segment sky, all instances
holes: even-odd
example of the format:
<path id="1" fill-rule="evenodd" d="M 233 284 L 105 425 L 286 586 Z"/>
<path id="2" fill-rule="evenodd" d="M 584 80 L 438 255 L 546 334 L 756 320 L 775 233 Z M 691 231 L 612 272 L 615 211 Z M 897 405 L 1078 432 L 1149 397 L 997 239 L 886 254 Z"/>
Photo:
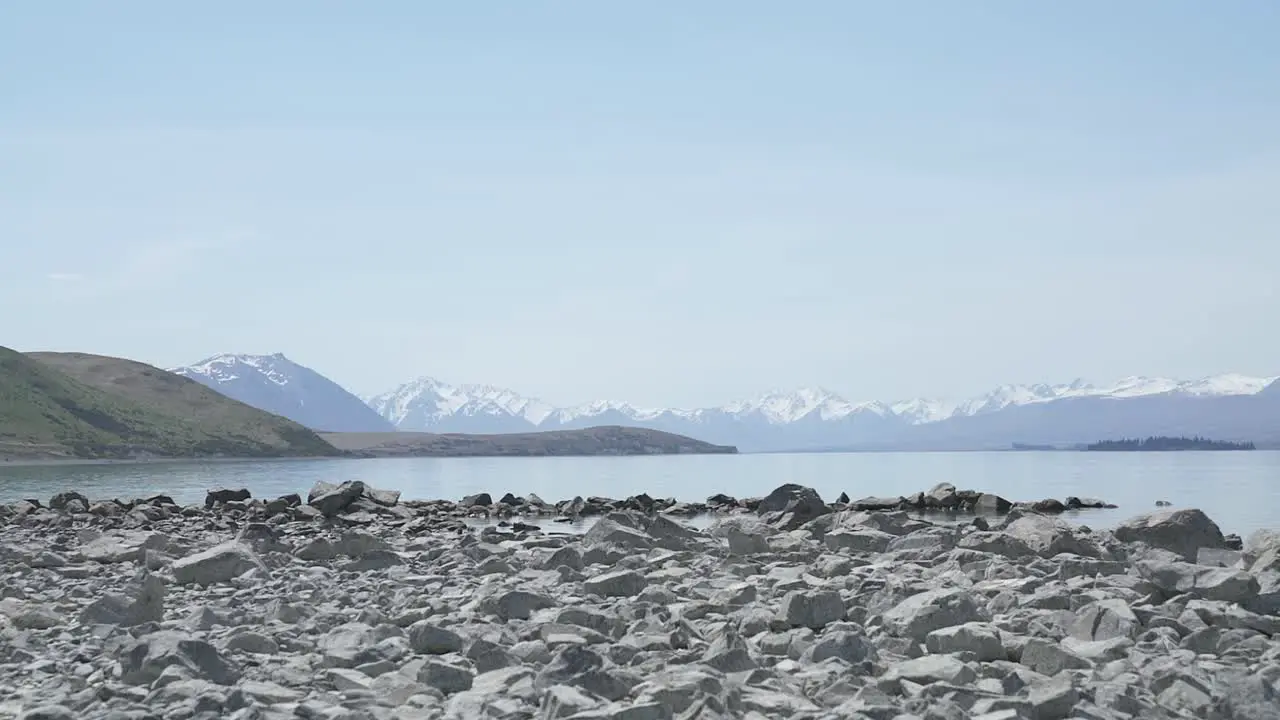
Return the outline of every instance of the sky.
<path id="1" fill-rule="evenodd" d="M 852 400 L 974 396 L 1002 383 L 1115 379 L 1130 375 L 1280 374 L 1280 47 L 1280 4 L 1273 0 L 987 3 L 717 0 L 623 4 L 562 0 L 535 3 L 309 2 L 109 2 L 10 3 L 0 10 L 0 344 L 22 350 L 73 350 L 133 358 L 168 368 L 221 352 L 283 353 L 359 393 L 376 393 L 418 376 L 499 385 L 564 405 L 611 398 L 645 406 L 706 406 L 802 386 L 824 386 Z"/>

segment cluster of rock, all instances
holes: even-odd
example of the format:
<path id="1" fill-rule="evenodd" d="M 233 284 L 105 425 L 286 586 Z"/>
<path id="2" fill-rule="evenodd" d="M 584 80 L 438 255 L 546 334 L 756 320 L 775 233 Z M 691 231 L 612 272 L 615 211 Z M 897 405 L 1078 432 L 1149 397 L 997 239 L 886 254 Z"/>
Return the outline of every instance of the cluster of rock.
<path id="1" fill-rule="evenodd" d="M 860 510 L 902 510 L 922 512 L 941 512 L 979 514 L 1004 514 L 1016 507 L 1045 514 L 1056 514 L 1072 510 L 1093 509 L 1113 509 L 1117 506 L 1098 499 L 1069 497 L 1064 500 L 1050 499 L 1015 503 L 997 495 L 974 490 L 957 490 L 951 483 L 940 483 L 930 490 L 919 492 L 909 496 L 880 498 L 870 497 L 847 503 L 849 509 Z"/>
<path id="2" fill-rule="evenodd" d="M 1055 517 L 1015 507 L 991 522 L 936 523 L 899 510 L 833 509 L 811 489 L 789 484 L 701 532 L 660 513 L 615 509 L 581 535 L 549 535 L 529 525 L 467 527 L 432 503 L 401 503 L 394 495 L 351 483 L 265 503 L 237 491 L 211 491 L 205 506 L 180 507 L 162 496 L 103 508 L 76 494 L 0 507 L 0 718 L 68 719 L 403 720 L 422 718 L 685 720 L 729 718 L 1012 720 L 1159 718 L 1274 719 L 1280 706 L 1280 533 L 1256 533 L 1237 550 L 1199 510 L 1166 511 L 1133 519 L 1108 532 L 1074 527 Z"/>
<path id="3" fill-rule="evenodd" d="M 782 486 L 765 498 L 737 498 L 719 493 L 702 502 L 679 502 L 672 498 L 656 499 L 642 493 L 622 500 L 595 496 L 548 503 L 535 494 L 518 497 L 508 492 L 495 501 L 489 493 L 470 495 L 457 502 L 446 500 L 402 501 L 398 491 L 378 490 L 356 480 L 340 484 L 318 483 L 304 501 L 298 493 L 269 500 L 254 499 L 248 489 L 217 489 L 208 491 L 204 508 L 243 512 L 252 518 L 267 519 L 284 514 L 296 520 L 342 517 L 355 523 L 386 517 L 406 519 L 428 517 L 442 521 L 451 518 L 554 518 L 561 521 L 603 516 L 618 511 L 665 514 L 677 517 L 776 512 L 795 499 L 796 493 L 805 489 L 803 514 L 807 520 L 824 513 L 846 510 L 888 511 L 900 510 L 918 513 L 997 515 L 1019 508 L 1047 514 L 1083 509 L 1116 508 L 1100 500 L 1067 497 L 1064 502 L 1054 499 L 1014 503 L 994 494 L 958 489 L 945 482 L 927 491 L 899 497 L 869 497 L 854 501 L 845 493 L 832 503 L 826 503 L 812 490 L 792 483 Z M 54 495 L 49 504 L 50 509 L 104 516 L 124 515 L 141 507 L 174 505 L 173 499 L 163 495 L 143 499 L 125 500 L 115 499 L 93 503 L 77 492 Z M 15 505 L 12 512 L 30 512 L 44 507 L 39 500 L 31 499 Z"/>

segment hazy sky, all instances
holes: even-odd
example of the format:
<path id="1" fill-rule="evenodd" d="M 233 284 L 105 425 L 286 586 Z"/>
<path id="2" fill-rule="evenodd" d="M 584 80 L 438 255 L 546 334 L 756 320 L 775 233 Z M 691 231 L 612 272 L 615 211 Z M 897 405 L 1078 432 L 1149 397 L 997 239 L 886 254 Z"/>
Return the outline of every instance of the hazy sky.
<path id="1" fill-rule="evenodd" d="M 607 397 L 647 405 L 708 405 L 780 388 L 820 384 L 853 399 L 968 396 L 1005 382 L 1108 380 L 1127 375 L 1280 374 L 1280 9 L 1275 0 L 1080 2 L 659 2 L 23 2 L 0 8 L 0 345 L 124 355 L 166 367 L 224 351 L 285 353 L 359 392 L 380 391 L 417 375 L 502 385 L 564 405 Z"/>

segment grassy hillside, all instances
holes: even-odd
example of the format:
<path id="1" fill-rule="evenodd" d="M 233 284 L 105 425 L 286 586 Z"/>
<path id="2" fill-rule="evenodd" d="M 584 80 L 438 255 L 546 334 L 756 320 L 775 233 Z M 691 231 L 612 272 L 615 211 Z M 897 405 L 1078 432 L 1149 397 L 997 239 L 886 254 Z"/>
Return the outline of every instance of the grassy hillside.
<path id="1" fill-rule="evenodd" d="M 120 458 L 140 456 L 183 457 L 208 456 L 249 457 L 334 455 L 339 452 L 307 428 L 229 399 L 197 383 L 144 364 L 126 360 L 75 353 L 33 353 L 27 356 L 0 346 L 0 456 L 35 457 Z"/>
<path id="2" fill-rule="evenodd" d="M 481 456 L 584 456 L 607 455 L 702 454 L 730 454 L 738 452 L 734 447 L 711 444 L 680 435 L 647 429 L 616 426 L 603 426 L 577 430 L 485 435 L 461 434 L 439 434 L 408 432 L 378 433 L 322 433 L 322 437 L 340 449 L 359 455 L 376 456 L 438 456 L 442 457 Z"/>

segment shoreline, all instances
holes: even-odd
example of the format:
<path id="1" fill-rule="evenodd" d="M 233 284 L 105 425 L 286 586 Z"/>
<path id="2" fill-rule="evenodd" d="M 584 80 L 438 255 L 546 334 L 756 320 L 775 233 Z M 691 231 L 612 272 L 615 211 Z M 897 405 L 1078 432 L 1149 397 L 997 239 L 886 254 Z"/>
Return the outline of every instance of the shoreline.
<path id="1" fill-rule="evenodd" d="M 0 717 L 81 718 L 133 717 L 262 718 L 362 716 L 401 720 L 495 717 L 694 719 L 741 717 L 908 717 L 988 720 L 1152 717 L 1271 718 L 1280 684 L 1280 533 L 1258 533 L 1242 546 L 1199 510 L 1170 510 L 1132 517 L 1113 530 L 1094 531 L 1015 504 L 997 519 L 947 525 L 841 502 L 826 504 L 811 487 L 785 484 L 761 499 L 707 498 L 732 510 L 702 529 L 676 522 L 646 494 L 619 501 L 574 498 L 566 508 L 529 496 L 416 502 L 357 483 L 319 484 L 309 493 L 262 501 L 241 490 L 212 490 L 203 504 L 180 506 L 167 497 L 95 502 L 73 493 L 0 507 L 0 572 L 20 583 L 0 604 L 0 631 L 15 656 L 0 658 Z M 581 535 L 516 521 L 470 527 L 465 516 L 520 504 L 599 517 Z M 974 494 L 942 483 L 923 495 L 926 504 L 959 508 Z"/>
<path id="2" fill-rule="evenodd" d="M 132 465 L 185 464 L 203 463 L 222 464 L 262 462 L 339 461 L 392 460 L 505 459 L 518 460 L 535 459 L 604 458 L 618 459 L 672 457 L 728 457 L 763 453 L 643 453 L 621 454 L 602 453 L 592 454 L 539 454 L 517 455 L 508 454 L 474 455 L 451 454 L 443 455 L 411 455 L 403 454 L 365 455 L 353 453 L 349 455 L 329 456 L 245 457 L 179 457 L 122 459 L 106 458 L 46 458 L 0 457 L 0 469 L 7 467 Z"/>
<path id="3" fill-rule="evenodd" d="M 543 454 L 517 455 L 504 454 L 482 455 L 407 455 L 401 454 L 369 455 L 260 457 L 163 457 L 122 459 L 108 458 L 32 458 L 20 456 L 0 456 L 0 468 L 10 467 L 125 465 L 153 465 L 171 463 L 227 463 L 319 461 L 465 459 L 498 459 L 611 458 L 617 459 L 665 457 L 728 457 L 786 455 L 829 455 L 896 454 L 910 455 L 933 454 L 1033 454 L 1037 453 L 1054 454 L 1068 453 L 1095 456 L 1104 455 L 1141 456 L 1175 454 L 1221 453 L 1226 451 L 1195 450 L 1190 451 L 1089 452 L 1073 450 L 1043 450 L 975 449 L 971 450 L 825 450 L 741 451 L 737 453 L 682 453 L 549 455 Z M 1262 454 L 1280 453 L 1280 448 L 1261 447 L 1251 453 Z"/>

